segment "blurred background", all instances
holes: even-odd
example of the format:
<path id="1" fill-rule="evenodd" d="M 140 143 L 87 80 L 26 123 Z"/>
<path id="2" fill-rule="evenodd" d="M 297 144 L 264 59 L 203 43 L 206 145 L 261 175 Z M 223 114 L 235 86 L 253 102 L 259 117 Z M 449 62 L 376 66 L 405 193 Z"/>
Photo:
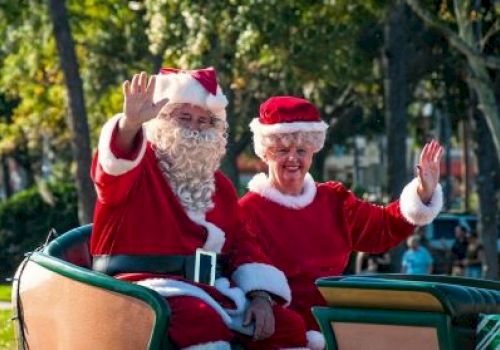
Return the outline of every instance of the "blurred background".
<path id="1" fill-rule="evenodd" d="M 478 253 L 481 278 L 498 278 L 500 164 L 500 1 L 491 0 L 327 0 L 321 1 L 235 0 L 219 1 L 155 0 L 132 1 L 114 0 L 0 0 L 0 283 L 6 283 L 25 254 L 43 243 L 51 227 L 60 232 L 91 220 L 95 195 L 88 173 L 101 125 L 122 108 L 121 82 L 142 70 L 155 74 L 163 65 L 188 69 L 213 65 L 218 71 L 220 83 L 229 98 L 229 144 L 223 168 L 242 194 L 250 177 L 266 168 L 253 154 L 248 122 L 258 114 L 258 105 L 271 95 L 288 94 L 306 97 L 318 106 L 325 121 L 330 125 L 325 147 L 315 158 L 312 170 L 317 181 L 335 180 L 343 182 L 362 198 L 381 204 L 398 197 L 403 186 L 413 177 L 418 155 L 424 143 L 435 137 L 446 147 L 441 180 L 445 194 L 445 212 L 432 224 L 417 231 L 419 242 L 434 256 L 430 272 L 463 275 L 467 267 L 468 240 Z M 347 272 L 399 271 L 405 244 L 378 258 L 359 255 Z M 11 346 L 11 329 L 0 328 L 0 349 Z M 10 289 L 0 285 L 0 300 L 9 300 Z M 10 316 L 0 313 L 2 320 Z"/>
<path id="2" fill-rule="evenodd" d="M 213 1 L 155 0 L 131 1 L 115 0 L 1 0 L 0 13 L 0 283 L 10 277 L 25 253 L 42 244 L 50 228 L 60 231 L 91 221 L 95 194 L 89 176 L 91 158 L 103 122 L 122 110 L 122 82 L 141 70 L 155 74 L 162 65 L 189 69 L 214 65 L 229 101 L 229 144 L 223 168 L 242 194 L 250 177 L 266 168 L 253 154 L 248 122 L 258 114 L 258 105 L 271 95 L 289 94 L 306 97 L 316 104 L 330 127 L 324 149 L 314 158 L 313 175 L 317 181 L 335 180 L 344 182 L 359 196 L 375 203 L 385 203 L 398 197 L 404 185 L 413 177 L 418 154 L 426 141 L 436 137 L 447 149 L 441 168 L 446 211 L 431 225 L 417 232 L 434 256 L 434 273 L 453 273 L 456 226 L 464 226 L 467 235 L 477 234 L 483 248 L 481 277 L 498 278 L 500 164 L 500 1 L 488 0 L 334 0 L 314 1 L 242 0 Z M 404 244 L 391 253 L 390 271 L 398 271 Z"/>

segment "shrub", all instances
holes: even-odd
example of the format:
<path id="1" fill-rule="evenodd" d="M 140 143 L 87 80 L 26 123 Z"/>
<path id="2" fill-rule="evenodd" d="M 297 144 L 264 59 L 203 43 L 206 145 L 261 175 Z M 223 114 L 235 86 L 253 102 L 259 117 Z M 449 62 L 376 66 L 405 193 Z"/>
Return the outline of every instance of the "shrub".
<path id="1" fill-rule="evenodd" d="M 50 228 L 54 228 L 60 233 L 78 225 L 76 191 L 73 184 L 60 182 L 56 183 L 43 183 L 18 193 L 13 196 L 6 201 L 0 204 L 0 278 L 11 277 L 22 260 L 26 252 L 32 251 L 44 243 Z"/>

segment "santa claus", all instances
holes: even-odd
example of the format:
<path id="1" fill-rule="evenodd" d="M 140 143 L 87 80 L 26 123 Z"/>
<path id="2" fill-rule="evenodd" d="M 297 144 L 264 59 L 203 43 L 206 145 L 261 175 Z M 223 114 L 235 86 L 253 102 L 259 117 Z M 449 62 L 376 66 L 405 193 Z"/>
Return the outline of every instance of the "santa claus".
<path id="1" fill-rule="evenodd" d="M 253 335 L 237 335 L 248 349 L 273 349 L 306 346 L 305 327 L 299 315 L 280 306 L 291 302 L 290 290 L 283 272 L 271 265 L 251 236 L 243 229 L 239 219 L 236 192 L 231 183 L 218 169 L 226 144 L 226 98 L 217 83 L 215 69 L 189 70 L 163 69 L 158 75 L 148 78 L 144 72 L 123 83 L 124 111 L 109 120 L 103 127 L 92 167 L 92 177 L 98 193 L 91 243 L 94 269 L 153 289 L 167 298 L 172 313 L 167 336 L 181 349 L 230 349 L 230 342 L 236 334 L 231 329 L 240 329 Z M 255 326 L 245 328 L 241 322 Z"/>
<path id="2" fill-rule="evenodd" d="M 437 215 L 442 205 L 442 193 L 439 183 L 439 166 L 443 150 L 436 140 L 425 146 L 421 154 L 417 177 L 406 186 L 399 200 L 384 207 L 365 202 L 357 198 L 339 182 L 316 183 L 308 172 L 312 162 L 313 154 L 323 147 L 327 125 L 321 120 L 317 108 L 305 99 L 289 96 L 278 96 L 269 99 L 261 105 L 259 116 L 250 123 L 254 138 L 255 153 L 268 164 L 268 174 L 258 174 L 249 183 L 249 191 L 240 201 L 241 211 L 248 231 L 257 236 L 259 243 L 273 263 L 286 274 L 292 291 L 291 309 L 300 313 L 306 322 L 308 343 L 312 349 L 324 349 L 325 341 L 311 312 L 311 306 L 326 304 L 315 285 L 315 280 L 321 277 L 338 275 L 343 272 L 352 251 L 381 253 L 396 245 L 412 233 L 416 225 L 426 225 Z"/>

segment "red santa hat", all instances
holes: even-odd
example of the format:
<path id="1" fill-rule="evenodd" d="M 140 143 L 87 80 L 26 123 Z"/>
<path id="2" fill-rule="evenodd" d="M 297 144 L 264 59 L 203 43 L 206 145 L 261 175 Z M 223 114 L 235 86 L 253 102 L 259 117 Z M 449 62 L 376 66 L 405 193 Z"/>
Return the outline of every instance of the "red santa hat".
<path id="1" fill-rule="evenodd" d="M 325 132 L 328 127 L 326 123 L 321 120 L 318 109 L 311 103 L 307 100 L 301 98 L 290 96 L 276 96 L 268 99 L 260 106 L 260 110 L 259 117 L 252 120 L 250 127 L 253 133 L 263 135 L 283 133 L 292 133 L 300 131 L 314 131 Z"/>
<path id="2" fill-rule="evenodd" d="M 168 98 L 168 104 L 183 103 L 187 103 L 201 107 L 211 112 L 216 116 L 225 120 L 226 116 L 225 108 L 228 103 L 227 99 L 217 82 L 216 70 L 212 67 L 195 70 L 183 70 L 172 68 L 162 68 L 156 78 L 156 84 L 153 98 L 155 103 L 164 98 Z"/>
<path id="3" fill-rule="evenodd" d="M 323 142 L 328 126 L 320 117 L 319 111 L 312 103 L 305 99 L 291 96 L 276 96 L 268 99 L 260 106 L 259 117 L 252 120 L 250 127 L 254 135 L 254 145 L 257 155 L 262 158 L 263 153 L 262 142 L 263 137 L 274 134 L 282 134 L 300 132 L 319 132 L 323 134 Z"/>

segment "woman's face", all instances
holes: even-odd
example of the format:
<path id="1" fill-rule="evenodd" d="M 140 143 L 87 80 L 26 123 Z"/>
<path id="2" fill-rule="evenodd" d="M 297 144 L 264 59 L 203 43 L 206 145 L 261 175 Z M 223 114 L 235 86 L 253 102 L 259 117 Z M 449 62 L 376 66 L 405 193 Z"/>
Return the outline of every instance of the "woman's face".
<path id="1" fill-rule="evenodd" d="M 296 195 L 300 194 L 302 190 L 305 176 L 308 172 L 312 163 L 313 151 L 311 146 L 303 143 L 299 144 L 295 141 L 288 145 L 284 145 L 281 141 L 277 141 L 274 145 L 267 148 L 265 155 L 265 159 L 269 168 L 269 174 L 272 184 L 281 192 L 285 194 Z"/>

